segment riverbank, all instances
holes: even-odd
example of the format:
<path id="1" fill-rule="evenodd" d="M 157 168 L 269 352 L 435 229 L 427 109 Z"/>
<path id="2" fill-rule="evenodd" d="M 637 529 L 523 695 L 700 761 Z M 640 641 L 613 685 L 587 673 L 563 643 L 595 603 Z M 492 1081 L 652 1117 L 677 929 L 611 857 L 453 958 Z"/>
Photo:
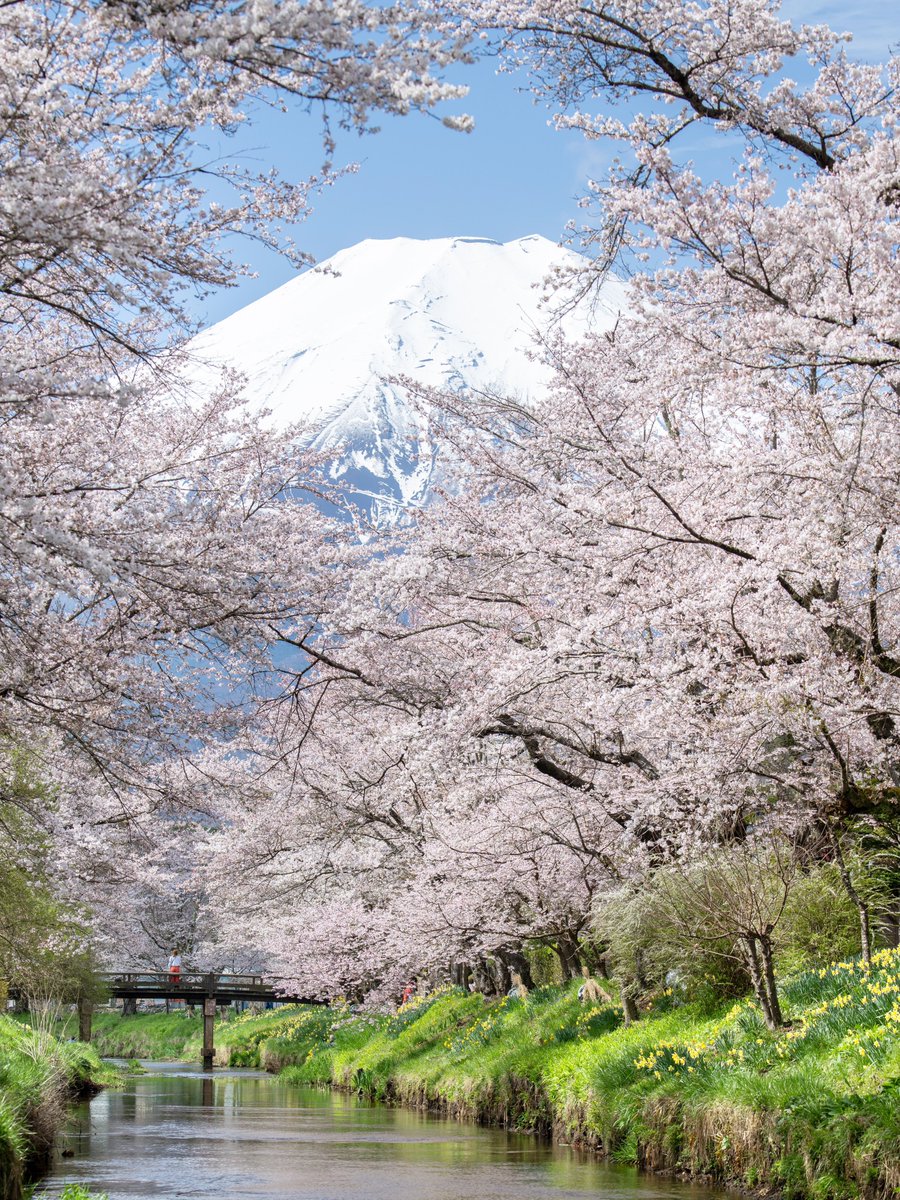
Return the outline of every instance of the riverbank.
<path id="1" fill-rule="evenodd" d="M 115 1012 L 101 1011 L 94 1012 L 92 1024 L 92 1045 L 101 1056 L 129 1059 L 142 1059 L 158 1061 L 177 1060 L 192 1061 L 200 1059 L 202 1043 L 202 1017 L 189 1015 L 186 1010 L 175 1010 L 171 1013 L 142 1013 L 124 1017 Z M 69 1028 L 74 1028 L 74 1019 L 70 1018 Z M 223 1026 L 223 1022 L 217 1022 L 217 1029 Z"/>
<path id="2" fill-rule="evenodd" d="M 55 1135 L 65 1118 L 67 1101 L 113 1082 L 118 1077 L 100 1058 L 95 1048 L 59 1039 L 47 1030 L 34 1029 L 0 1014 L 0 1200 L 20 1200 L 28 1173 L 39 1171 L 51 1150 Z"/>
<path id="3" fill-rule="evenodd" d="M 372 1098 L 431 1108 L 462 1118 L 546 1134 L 596 1150 L 617 1163 L 811 1200 L 887 1200 L 896 1197 L 900 1182 L 900 951 L 883 951 L 868 972 L 859 962 L 845 962 L 795 977 L 781 985 L 789 1027 L 769 1033 L 751 1002 L 745 1001 L 711 1012 L 664 995 L 645 1019 L 625 1029 L 616 1003 L 581 1006 L 574 985 L 536 990 L 525 1000 L 488 1000 L 451 988 L 414 1000 L 392 1017 L 353 1013 L 347 1008 L 317 1009 L 285 1008 L 220 1023 L 216 1030 L 217 1062 L 237 1066 L 262 1066 L 294 1082 L 352 1088 Z M 113 1033 L 104 1026 L 118 1022 L 118 1052 L 129 1055 L 182 1038 L 180 1054 L 191 1059 L 199 1054 L 199 1021 L 184 1015 L 98 1019 L 98 1045 L 109 1046 Z"/>

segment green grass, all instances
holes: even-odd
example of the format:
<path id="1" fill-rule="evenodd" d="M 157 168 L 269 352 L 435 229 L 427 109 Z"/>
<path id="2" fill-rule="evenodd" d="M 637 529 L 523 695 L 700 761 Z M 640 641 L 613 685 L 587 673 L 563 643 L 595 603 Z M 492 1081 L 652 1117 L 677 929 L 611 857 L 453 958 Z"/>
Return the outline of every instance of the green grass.
<path id="1" fill-rule="evenodd" d="M 13 1198 L 21 1195 L 27 1162 L 47 1153 L 64 1114 L 66 1099 L 77 1092 L 114 1082 L 118 1075 L 102 1063 L 95 1049 L 80 1043 L 61 1040 L 48 1030 L 27 1025 L 0 1015 L 0 1196 Z"/>
<path id="2" fill-rule="evenodd" d="M 299 1083 L 338 1084 L 375 1097 L 437 1107 L 462 1117 L 546 1132 L 598 1149 L 617 1162 L 714 1178 L 748 1187 L 775 1187 L 786 1195 L 820 1200 L 885 1199 L 900 1194 L 900 951 L 882 951 L 869 972 L 853 960 L 794 977 L 782 987 L 789 1027 L 775 1035 L 766 1029 L 752 1001 L 724 1005 L 714 1011 L 661 998 L 660 1011 L 625 1029 L 615 1005 L 580 1006 L 575 986 L 534 990 L 527 1000 L 488 1001 L 450 988 L 414 1001 L 393 1017 L 353 1014 L 345 1008 L 284 1017 L 270 1013 L 247 1019 L 240 1060 L 282 1069 L 283 1077 Z M 216 1034 L 235 1045 L 240 1024 Z"/>
<path id="3" fill-rule="evenodd" d="M 115 1012 L 95 1012 L 92 1024 L 92 1044 L 102 1056 L 133 1059 L 174 1060 L 200 1058 L 202 1042 L 202 1017 L 182 1012 L 140 1014 L 124 1017 Z"/>
<path id="4" fill-rule="evenodd" d="M 119 1011 L 102 1009 L 94 1010 L 92 1021 L 91 1044 L 101 1057 L 133 1060 L 176 1061 L 200 1058 L 202 1040 L 202 1016 L 190 1015 L 185 1008 L 168 1014 L 162 1011 L 136 1014 L 125 1017 Z M 61 1040 L 67 1041 L 76 1037 L 78 1032 L 78 1017 L 73 1013 L 66 1013 L 54 1024 L 54 1031 Z M 27 1016 L 16 1019 L 27 1023 Z"/>
<path id="5" fill-rule="evenodd" d="M 216 1024 L 217 1062 L 279 1070 L 288 1081 L 351 1088 L 371 1097 L 437 1108 L 464 1118 L 553 1134 L 606 1153 L 614 1162 L 686 1174 L 816 1200 L 886 1200 L 900 1196 L 900 951 L 881 951 L 869 972 L 858 961 L 843 962 L 781 982 L 788 1028 L 769 1033 L 750 1000 L 713 1009 L 662 997 L 641 1021 L 624 1029 L 617 1004 L 580 1005 L 575 984 L 534 990 L 526 1000 L 493 1000 L 449 988 L 415 999 L 395 1014 L 355 1013 L 345 1006 L 323 1008 L 285 1007 Z M 150 1015 L 126 1018 L 110 1015 L 97 1019 L 102 1045 L 130 1057 L 199 1057 L 199 1019 Z"/>

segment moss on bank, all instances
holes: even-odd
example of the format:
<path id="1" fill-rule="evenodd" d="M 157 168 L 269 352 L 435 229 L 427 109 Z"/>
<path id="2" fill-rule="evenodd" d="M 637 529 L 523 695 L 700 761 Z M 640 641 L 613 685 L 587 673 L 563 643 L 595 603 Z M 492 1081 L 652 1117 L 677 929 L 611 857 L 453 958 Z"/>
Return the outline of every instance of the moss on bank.
<path id="1" fill-rule="evenodd" d="M 50 1152 L 55 1134 L 65 1115 L 65 1103 L 73 1096 L 113 1082 L 117 1075 L 101 1061 L 96 1049 L 79 1043 L 61 1040 L 48 1031 L 30 1027 L 0 1015 L 0 1200 L 19 1200 L 27 1172 L 39 1168 Z"/>

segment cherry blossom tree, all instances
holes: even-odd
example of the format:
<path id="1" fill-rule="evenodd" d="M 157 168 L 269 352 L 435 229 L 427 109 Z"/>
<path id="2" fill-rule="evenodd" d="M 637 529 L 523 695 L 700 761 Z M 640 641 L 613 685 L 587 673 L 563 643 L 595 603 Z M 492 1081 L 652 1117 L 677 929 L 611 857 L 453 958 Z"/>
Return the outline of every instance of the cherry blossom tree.
<path id="1" fill-rule="evenodd" d="M 459 432 L 451 437 L 487 493 L 507 501 L 503 520 L 481 540 L 474 501 L 450 508 L 500 561 L 543 562 L 544 628 L 568 624 L 564 653 L 583 653 L 591 669 L 617 658 L 617 722 L 643 678 L 650 692 L 619 728 L 579 721 L 579 754 L 650 778 L 681 745 L 699 769 L 706 744 L 730 771 L 713 776 L 718 792 L 729 778 L 798 797 L 837 816 L 894 804 L 897 766 L 894 570 L 896 554 L 897 314 L 895 292 L 898 63 L 867 67 L 851 61 L 842 38 L 821 27 L 794 29 L 770 3 L 718 4 L 673 4 L 464 4 L 453 6 L 478 23 L 494 25 L 514 66 L 526 65 L 536 92 L 558 107 L 558 122 L 627 146 L 635 166 L 594 187 L 606 220 L 588 239 L 614 234 L 618 244 L 669 259 L 633 280 L 635 314 L 614 332 L 578 347 L 546 346 L 559 374 L 553 398 L 532 412 L 510 402 L 437 400 Z M 700 121 L 711 126 L 737 157 L 733 181 L 707 180 L 674 156 L 681 141 Z M 571 749 L 557 731 L 527 743 L 534 725 L 497 711 L 534 760 L 548 747 Z M 625 120 L 589 111 L 609 99 L 642 110 Z M 804 87 L 787 77 L 783 62 L 800 54 L 809 59 Z M 519 586 L 503 585 L 515 602 L 536 592 L 524 575 Z M 557 593 L 550 587 L 552 558 L 562 562 Z M 662 722 L 659 704 L 667 689 L 674 708 Z M 470 436 L 473 417 L 484 438 Z"/>
<path id="2" fill-rule="evenodd" d="M 598 903 L 629 877 L 777 827 L 792 835 L 896 813 L 900 768 L 896 578 L 898 534 L 897 65 L 861 66 L 827 28 L 791 26 L 769 0 L 579 4 L 565 0 L 444 0 L 433 14 L 336 2 L 325 6 L 7 6 L 25 13 L 6 108 L 8 233 L 4 386 L 7 437 L 2 647 L 8 742 L 41 747 L 60 797 L 54 821 L 79 852 L 84 881 L 110 895 L 175 879 L 190 854 L 211 921 L 202 936 L 219 954 L 254 944 L 305 990 L 390 995 L 408 977 L 551 944 L 574 974 Z M 221 235 L 239 228 L 268 242 L 308 204 L 312 188 L 220 170 L 210 196 L 197 147 L 203 127 L 231 130 L 251 102 L 289 93 L 360 128 L 377 109 L 400 112 L 454 95 L 431 77 L 478 34 L 553 107 L 557 123 L 611 142 L 621 159 L 591 187 L 582 236 L 597 256 L 574 283 L 584 297 L 614 259 L 639 267 L 617 328 L 574 345 L 550 338 L 538 349 L 555 371 L 549 395 L 534 404 L 494 395 L 418 393 L 448 451 L 448 487 L 436 503 L 390 532 L 337 521 L 313 503 L 316 463 L 240 413 L 235 382 L 186 405 L 172 388 L 178 362 L 168 350 L 186 289 L 225 281 Z M 732 178 L 712 177 L 688 159 L 701 129 L 733 159 Z M 72 121 L 73 139 L 43 150 L 57 118 Z M 143 869 L 122 866 L 140 836 L 148 838 Z"/>
<path id="3" fill-rule="evenodd" d="M 475 746 L 448 748 L 439 716 L 430 712 L 415 713 L 395 692 L 392 704 L 376 705 L 365 684 L 335 677 L 312 722 L 298 731 L 295 745 L 273 740 L 268 769 L 255 765 L 244 803 L 231 808 L 227 822 L 209 839 L 203 852 L 204 874 L 223 945 L 248 939 L 271 949 L 279 973 L 289 976 L 301 992 L 393 995 L 414 974 L 445 978 L 456 967 L 492 958 L 516 967 L 524 943 L 553 946 L 573 975 L 579 970 L 578 941 L 589 929 L 594 895 L 614 877 L 615 837 L 607 834 L 608 855 L 602 852 L 602 835 L 569 798 L 533 780 L 511 758 L 502 771 Z"/>
<path id="4" fill-rule="evenodd" d="M 224 751 L 273 696 L 277 626 L 316 617 L 315 567 L 338 563 L 346 529 L 317 505 L 316 460 L 298 450 L 294 430 L 277 436 L 240 410 L 240 380 L 225 377 L 205 394 L 185 394 L 183 360 L 190 297 L 232 283 L 244 268 L 236 257 L 239 237 L 307 262 L 290 230 L 339 171 L 332 163 L 337 128 L 369 132 L 378 113 L 426 112 L 462 92 L 435 77 L 461 48 L 426 28 L 415 4 L 231 2 L 213 5 L 193 0 L 15 0 L 0 7 L 4 60 L 0 91 L 0 406 L 4 443 L 0 504 L 0 689 L 3 699 L 0 751 L 5 765 L 27 751 L 44 783 L 44 801 L 29 814 L 55 837 L 59 884 L 97 899 L 116 883 L 134 891 L 140 871 L 156 887 L 172 814 L 196 818 L 200 832 L 216 820 L 211 778 L 221 792 L 231 771 Z M 304 179 L 244 166 L 240 130 L 266 104 L 320 116 L 322 159 Z M 198 760 L 223 755 L 213 775 Z"/>
<path id="5" fill-rule="evenodd" d="M 321 4 L 230 1 L 216 6 L 189 0 L 66 0 L 60 3 L 16 0 L 0 12 L 7 64 L 0 101 L 4 223 L 0 267 L 6 311 L 4 325 L 34 327 L 35 313 L 54 312 L 79 338 L 93 341 L 99 370 L 106 376 L 118 366 L 113 348 L 147 351 L 158 346 L 160 322 L 167 316 L 185 322 L 183 298 L 195 289 L 230 285 L 238 268 L 222 237 L 240 231 L 280 251 L 292 249 L 283 227 L 306 214 L 313 190 L 334 179 L 332 123 L 364 132 L 378 111 L 403 114 L 461 94 L 461 89 L 438 82 L 431 73 L 457 51 L 425 32 L 413 5 L 370 6 L 357 0 L 330 0 Z M 314 175 L 296 181 L 241 166 L 241 147 L 224 159 L 206 144 L 213 135 L 232 139 L 257 108 L 266 104 L 321 111 L 324 136 L 323 165 Z M 79 340 L 65 349 L 85 351 Z"/>
<path id="6" fill-rule="evenodd" d="M 368 925 L 368 978 L 552 934 L 565 926 L 577 939 L 604 889 L 635 871 L 777 827 L 801 839 L 812 829 L 896 813 L 900 765 L 896 581 L 900 369 L 896 298 L 897 62 L 871 67 L 853 62 L 843 38 L 822 27 L 791 27 L 773 3 L 616 3 L 599 6 L 545 0 L 449 0 L 440 9 L 454 30 L 480 31 L 555 109 L 557 122 L 618 143 L 623 162 L 591 189 L 601 214 L 582 233 L 602 251 L 577 283 L 586 292 L 616 254 L 647 259 L 631 286 L 631 308 L 612 332 L 572 345 L 550 339 L 540 350 L 556 371 L 546 400 L 419 392 L 456 464 L 445 495 L 377 551 L 371 540 L 327 620 L 292 635 L 312 663 L 303 685 L 329 695 L 321 711 L 341 729 L 341 744 L 317 748 L 318 762 L 344 774 L 345 806 L 333 827 L 362 860 L 336 872 L 331 912 L 352 877 L 358 947 Z M 711 178 L 678 155 L 702 125 L 734 159 L 733 179 Z M 303 847 L 316 872 L 326 860 L 312 836 Z M 318 910 L 312 893 L 302 937 L 309 938 Z M 387 848 L 370 858 L 372 830 Z M 362 802 L 362 827 L 346 814 Z"/>

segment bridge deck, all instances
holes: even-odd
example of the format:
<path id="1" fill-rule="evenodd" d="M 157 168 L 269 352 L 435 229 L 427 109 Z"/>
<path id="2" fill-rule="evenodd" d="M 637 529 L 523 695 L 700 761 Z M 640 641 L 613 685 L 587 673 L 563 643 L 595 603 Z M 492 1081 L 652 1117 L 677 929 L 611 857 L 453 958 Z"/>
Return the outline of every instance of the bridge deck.
<path id="1" fill-rule="evenodd" d="M 301 1003 L 318 1004 L 323 1002 L 295 995 L 278 990 L 279 978 L 266 979 L 260 975 L 239 975 L 224 973 L 181 972 L 177 978 L 169 972 L 106 972 L 99 975 L 111 997 L 126 999 L 177 999 L 199 1004 L 208 998 L 214 998 L 217 1004 L 226 1004 L 235 1001 L 276 1001 L 286 1003 Z"/>

